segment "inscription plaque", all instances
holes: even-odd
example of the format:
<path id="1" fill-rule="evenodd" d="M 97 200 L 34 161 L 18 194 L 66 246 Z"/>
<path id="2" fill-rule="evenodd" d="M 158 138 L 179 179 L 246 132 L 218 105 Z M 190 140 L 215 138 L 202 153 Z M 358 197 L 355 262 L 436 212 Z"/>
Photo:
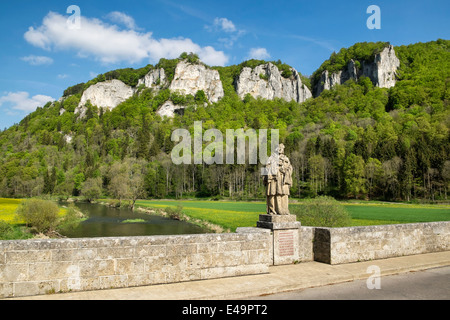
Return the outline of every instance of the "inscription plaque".
<path id="1" fill-rule="evenodd" d="M 294 255 L 294 232 L 289 230 L 287 231 L 280 231 L 278 240 L 280 241 L 278 243 L 279 247 L 279 255 L 282 256 L 290 256 Z"/>
<path id="2" fill-rule="evenodd" d="M 301 223 L 295 220 L 298 218 L 294 215 L 269 215 L 260 215 L 257 223 L 257 227 L 269 229 L 272 231 L 273 240 L 271 248 L 271 253 L 273 257 L 272 261 L 273 265 L 285 265 L 293 263 L 299 259 L 299 230 Z"/>

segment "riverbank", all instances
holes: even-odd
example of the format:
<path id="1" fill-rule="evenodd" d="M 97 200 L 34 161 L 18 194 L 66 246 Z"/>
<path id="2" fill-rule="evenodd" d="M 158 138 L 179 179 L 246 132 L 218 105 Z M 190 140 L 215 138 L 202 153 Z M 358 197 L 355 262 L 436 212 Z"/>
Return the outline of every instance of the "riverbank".
<path id="1" fill-rule="evenodd" d="M 180 208 L 179 212 L 176 212 L 176 215 L 170 214 L 167 209 L 169 207 L 171 210 L 170 206 L 163 208 L 150 208 L 145 205 L 140 204 L 136 203 L 135 207 L 135 211 L 146 214 L 150 215 L 154 215 L 175 220 L 182 221 L 198 226 L 202 228 L 207 232 L 216 233 L 227 233 L 232 232 L 228 229 L 203 219 L 197 219 L 183 213 L 183 208 Z M 95 203 L 112 207 L 117 207 L 119 201 L 107 199 L 109 200 L 102 199 L 94 202 Z M 144 199 L 140 201 L 145 201 Z"/>

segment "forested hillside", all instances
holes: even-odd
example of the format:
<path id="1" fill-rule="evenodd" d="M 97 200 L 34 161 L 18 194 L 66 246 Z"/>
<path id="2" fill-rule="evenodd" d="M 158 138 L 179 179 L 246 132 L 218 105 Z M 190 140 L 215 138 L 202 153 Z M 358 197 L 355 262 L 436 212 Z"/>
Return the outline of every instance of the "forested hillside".
<path id="1" fill-rule="evenodd" d="M 351 80 L 300 104 L 279 99 L 271 100 L 254 99 L 249 94 L 243 101 L 234 91 L 234 82 L 241 68 L 265 62 L 251 61 L 239 65 L 213 68 L 219 71 L 225 95 L 219 102 L 205 106 L 205 97 L 201 93 L 185 96 L 165 90 L 157 92 L 140 86 L 138 93 L 112 110 L 99 110 L 90 104 L 85 118 L 79 119 L 74 112 L 86 87 L 93 83 L 113 78 L 134 85 L 153 65 L 138 70 L 128 69 L 117 70 L 98 77 L 89 83 L 77 85 L 66 90 L 63 102 L 48 103 L 45 107 L 39 108 L 16 125 L 0 133 L 0 196 L 29 197 L 47 194 L 61 197 L 84 196 L 89 199 L 105 196 L 121 199 L 183 197 L 192 196 L 230 197 L 235 199 L 262 198 L 265 192 L 258 165 L 174 165 L 169 157 L 174 144 L 171 140 L 172 131 L 178 128 L 192 129 L 194 121 L 203 121 L 203 129 L 216 128 L 225 133 L 226 129 L 279 129 L 281 138 L 294 168 L 294 184 L 290 193 L 295 197 L 306 197 L 322 194 L 343 198 L 400 200 L 426 199 L 431 200 L 446 200 L 450 184 L 450 107 L 450 40 L 439 40 L 394 48 L 401 64 L 396 85 L 390 89 L 374 87 L 370 79 L 363 77 L 356 82 Z M 320 68 L 334 70 L 345 64 L 355 53 L 359 57 L 377 50 L 379 44 L 359 44 L 354 48 L 334 54 Z M 154 112 L 169 98 L 176 104 L 187 106 L 183 115 L 177 115 L 172 119 L 162 119 Z M 170 70 L 174 69 L 177 60 L 161 60 L 159 64 Z M 289 68 L 279 60 L 276 64 L 283 73 L 283 77 L 289 77 Z M 310 79 L 313 84 L 320 69 Z M 179 59 L 192 59 L 191 55 Z M 309 87 L 309 81 L 302 81 Z"/>

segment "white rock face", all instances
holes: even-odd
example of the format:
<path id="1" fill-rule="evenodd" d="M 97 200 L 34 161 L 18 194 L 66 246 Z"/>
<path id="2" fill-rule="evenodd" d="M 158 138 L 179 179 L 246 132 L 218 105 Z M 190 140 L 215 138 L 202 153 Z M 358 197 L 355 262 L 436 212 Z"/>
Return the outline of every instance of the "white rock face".
<path id="1" fill-rule="evenodd" d="M 75 115 L 79 113 L 81 117 L 84 117 L 86 112 L 85 104 L 90 100 L 91 104 L 100 108 L 105 108 L 112 109 L 116 107 L 121 103 L 132 97 L 135 91 L 133 88 L 125 84 L 119 80 L 111 80 L 107 81 L 101 82 L 91 86 L 85 90 L 82 96 L 79 104 L 75 111 Z"/>
<path id="2" fill-rule="evenodd" d="M 172 101 L 168 100 L 160 107 L 158 109 L 155 113 L 163 118 L 164 117 L 173 118 L 175 114 L 176 110 L 183 109 L 186 107 L 182 106 L 174 105 Z"/>
<path id="3" fill-rule="evenodd" d="M 180 61 L 176 67 L 173 80 L 169 83 L 164 69 L 152 69 L 142 78 L 138 82 L 138 87 L 142 85 L 157 91 L 167 88 L 172 91 L 185 95 L 194 95 L 202 89 L 210 103 L 216 103 L 225 96 L 219 72 L 200 64 L 193 64 L 186 61 Z M 276 66 L 271 63 L 258 66 L 254 70 L 247 68 L 243 69 L 236 84 L 236 90 L 243 99 L 248 92 L 256 98 L 260 97 L 266 99 L 282 98 L 288 101 L 302 102 L 312 97 L 310 90 L 303 85 L 299 74 L 295 69 L 291 69 L 293 74 L 289 79 L 284 78 Z M 136 88 L 127 85 L 119 80 L 109 80 L 92 85 L 84 91 L 79 104 L 74 112 L 84 118 L 87 110 L 85 106 L 88 100 L 96 107 L 113 109 L 131 97 L 137 92 Z M 172 101 L 167 101 L 155 112 L 162 117 L 173 117 L 177 110 L 184 109 L 185 106 L 174 105 Z"/>
<path id="4" fill-rule="evenodd" d="M 142 85 L 143 84 L 148 88 L 152 88 L 158 90 L 162 89 L 160 88 L 164 86 L 165 86 L 167 82 L 167 80 L 164 69 L 163 68 L 159 69 L 156 69 L 152 70 L 143 78 L 138 80 L 138 86 Z"/>
<path id="5" fill-rule="evenodd" d="M 332 88 L 336 85 L 342 84 L 346 81 L 350 79 L 357 81 L 362 75 L 370 78 L 374 85 L 381 88 L 389 88 L 395 86 L 396 80 L 396 72 L 400 65 L 400 62 L 395 53 L 394 47 L 391 45 L 383 49 L 383 51 L 375 55 L 373 62 L 360 61 L 361 67 L 358 71 L 354 60 L 350 60 L 350 61 L 345 69 L 335 73 L 329 74 L 328 70 L 323 71 L 319 82 L 316 86 L 315 91 L 316 97 L 324 90 L 328 90 Z"/>
<path id="6" fill-rule="evenodd" d="M 395 86 L 396 82 L 396 74 L 397 70 L 400 66 L 400 60 L 396 56 L 394 48 L 391 44 L 390 46 L 385 48 L 380 54 L 376 55 L 374 63 L 377 65 L 376 72 L 373 77 L 375 85 L 382 88 L 389 88 Z"/>
<path id="7" fill-rule="evenodd" d="M 238 95 L 243 99 L 247 94 L 251 94 L 255 98 L 262 97 L 260 98 L 271 100 L 275 98 L 282 98 L 288 101 L 304 102 L 307 99 L 312 97 L 310 90 L 304 85 L 303 85 L 299 74 L 295 69 L 291 68 L 293 75 L 291 78 L 287 79 L 282 76 L 277 66 L 271 63 L 267 63 L 258 66 L 253 69 L 246 67 L 243 68 L 236 82 L 236 90 Z"/>
<path id="8" fill-rule="evenodd" d="M 204 65 L 198 64 L 193 64 L 183 61 L 178 63 L 175 72 L 174 79 L 170 85 L 169 89 L 180 93 L 186 95 L 190 94 L 195 95 L 198 91 L 203 90 L 210 102 L 215 103 L 224 97 L 224 93 L 222 84 L 218 70 L 207 69 Z"/>

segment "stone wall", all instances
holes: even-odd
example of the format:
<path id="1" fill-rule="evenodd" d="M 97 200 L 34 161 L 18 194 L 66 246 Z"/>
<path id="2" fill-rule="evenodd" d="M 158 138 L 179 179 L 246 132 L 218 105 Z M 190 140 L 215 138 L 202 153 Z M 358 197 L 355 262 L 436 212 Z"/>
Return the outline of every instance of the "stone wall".
<path id="1" fill-rule="evenodd" d="M 313 249 L 314 253 L 314 260 L 331 264 L 339 264 L 380 259 L 410 255 L 444 251 L 450 250 L 450 221 L 444 222 L 421 223 L 359 227 L 339 228 L 315 228 Z"/>
<path id="2" fill-rule="evenodd" d="M 253 274 L 267 273 L 270 262 L 270 233 L 252 228 L 251 232 L 244 230 L 238 233 L 222 234 L 206 234 L 192 235 L 106 238 L 41 240 L 0 241 L 0 298 L 26 296 L 61 292 L 93 290 L 159 284 Z"/>
<path id="3" fill-rule="evenodd" d="M 0 298 L 26 296 L 62 292 L 81 291 L 138 286 L 256 274 L 268 273 L 270 265 L 282 264 L 277 257 L 277 232 L 285 232 L 284 228 L 271 230 L 266 228 L 238 228 L 236 233 L 165 236 L 36 240 L 0 241 Z M 450 250 L 450 221 L 442 222 L 339 228 L 298 227 L 294 234 L 298 234 L 298 239 L 292 239 L 294 253 L 287 263 L 317 261 L 333 264 L 338 264 Z"/>
<path id="4" fill-rule="evenodd" d="M 302 226 L 299 230 L 299 261 L 303 262 L 314 261 L 314 253 L 313 249 L 314 241 L 315 227 L 310 227 Z"/>

